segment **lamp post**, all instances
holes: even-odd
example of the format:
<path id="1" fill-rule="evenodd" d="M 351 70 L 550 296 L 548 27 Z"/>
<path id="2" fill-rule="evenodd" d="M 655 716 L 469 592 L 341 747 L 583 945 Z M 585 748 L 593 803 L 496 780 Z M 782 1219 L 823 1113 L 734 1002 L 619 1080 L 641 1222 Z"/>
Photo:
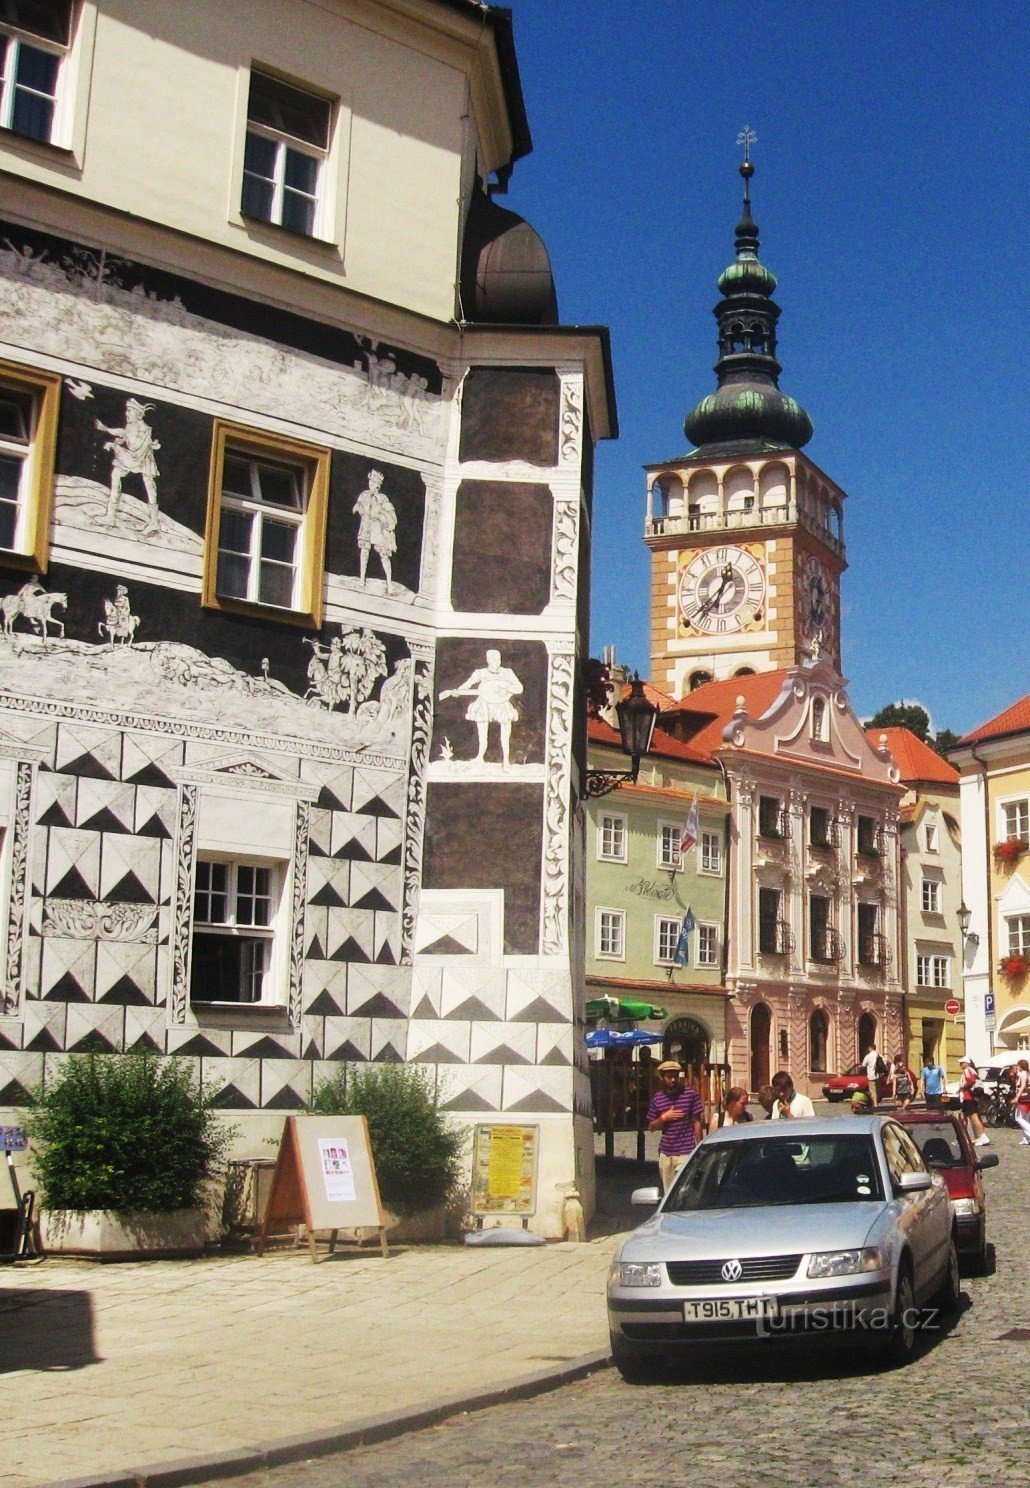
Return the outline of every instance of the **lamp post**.
<path id="1" fill-rule="evenodd" d="M 644 685 L 635 672 L 628 695 L 615 704 L 623 750 L 631 757 L 630 771 L 586 771 L 583 784 L 583 796 L 590 798 L 602 797 L 626 783 L 635 783 L 638 777 L 641 757 L 649 752 L 658 712 L 657 707 L 644 694 Z"/>
<path id="2" fill-rule="evenodd" d="M 972 941 L 978 942 L 979 938 L 975 933 L 970 934 L 969 927 L 972 916 L 971 912 L 963 900 L 957 912 L 958 923 L 963 942 Z"/>

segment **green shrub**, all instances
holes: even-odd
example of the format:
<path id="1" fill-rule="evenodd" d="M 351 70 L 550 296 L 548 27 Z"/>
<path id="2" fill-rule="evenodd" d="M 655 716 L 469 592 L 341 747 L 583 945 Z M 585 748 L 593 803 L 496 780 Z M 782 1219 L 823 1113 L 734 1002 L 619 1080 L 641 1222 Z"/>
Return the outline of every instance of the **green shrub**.
<path id="1" fill-rule="evenodd" d="M 204 1183 L 217 1172 L 231 1137 L 200 1092 L 189 1061 L 160 1060 L 150 1052 L 72 1056 L 54 1080 L 35 1093 L 28 1129 L 38 1149 L 35 1164 L 44 1206 L 49 1210 L 111 1210 L 121 1213 L 152 1213 L 200 1206 Z"/>
<path id="2" fill-rule="evenodd" d="M 310 1109 L 314 1115 L 364 1115 L 368 1122 L 372 1152 L 382 1199 L 392 1210 L 410 1214 L 431 1208 L 451 1197 L 462 1176 L 463 1135 L 448 1128 L 439 1106 L 438 1094 L 427 1070 L 416 1067 L 390 1063 L 355 1067 L 346 1067 L 316 1087 Z"/>

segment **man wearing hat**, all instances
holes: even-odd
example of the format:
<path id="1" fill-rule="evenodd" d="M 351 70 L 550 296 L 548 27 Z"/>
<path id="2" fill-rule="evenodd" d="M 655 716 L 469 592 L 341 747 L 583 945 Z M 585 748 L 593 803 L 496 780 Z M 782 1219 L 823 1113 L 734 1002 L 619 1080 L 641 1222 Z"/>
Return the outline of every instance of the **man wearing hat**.
<path id="1" fill-rule="evenodd" d="M 663 1192 L 667 1192 L 680 1168 L 702 1139 L 703 1106 L 697 1091 L 680 1084 L 681 1070 L 677 1061 L 665 1060 L 656 1068 L 661 1086 L 651 1100 L 647 1112 L 648 1130 L 661 1132 L 658 1163 Z"/>

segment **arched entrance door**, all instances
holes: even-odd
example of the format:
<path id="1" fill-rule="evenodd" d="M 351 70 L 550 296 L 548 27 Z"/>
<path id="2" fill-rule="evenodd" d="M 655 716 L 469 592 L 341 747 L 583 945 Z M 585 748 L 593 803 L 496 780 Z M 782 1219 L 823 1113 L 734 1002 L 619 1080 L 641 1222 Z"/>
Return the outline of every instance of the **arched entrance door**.
<path id="1" fill-rule="evenodd" d="M 771 1015 L 769 1007 L 763 1003 L 759 1003 L 751 1010 L 749 1047 L 750 1061 L 750 1089 L 753 1093 L 768 1083 L 770 1078 L 770 1049 Z"/>
<path id="2" fill-rule="evenodd" d="M 710 1037 L 708 1031 L 697 1019 L 682 1017 L 673 1020 L 666 1029 L 663 1046 L 663 1059 L 676 1059 L 682 1064 L 692 1066 L 696 1072 L 701 1065 L 709 1060 L 710 1050 Z"/>
<path id="3" fill-rule="evenodd" d="M 877 1023 L 876 1017 L 871 1012 L 867 1011 L 862 1013 L 858 1021 L 857 1030 L 858 1056 L 860 1060 L 876 1045 Z"/>

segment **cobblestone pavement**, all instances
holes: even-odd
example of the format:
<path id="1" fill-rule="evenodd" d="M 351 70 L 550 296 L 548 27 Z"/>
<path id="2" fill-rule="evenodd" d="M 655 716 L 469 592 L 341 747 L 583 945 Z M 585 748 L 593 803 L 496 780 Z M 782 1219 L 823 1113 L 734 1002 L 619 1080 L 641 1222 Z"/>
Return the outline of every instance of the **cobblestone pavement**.
<path id="1" fill-rule="evenodd" d="M 528 1402 L 496 1407 L 382 1445 L 237 1480 L 239 1488 L 385 1488 L 416 1481 L 420 1488 L 464 1488 L 489 1482 L 495 1488 L 613 1488 L 683 1482 L 754 1488 L 822 1488 L 896 1481 L 908 1488 L 964 1488 L 996 1480 L 1014 1488 L 1030 1484 L 1030 1150 L 1017 1148 L 1017 1131 L 992 1133 L 1002 1164 L 984 1175 L 989 1201 L 989 1231 L 998 1258 L 993 1276 L 963 1280 L 964 1307 L 957 1321 L 903 1370 L 869 1371 L 856 1357 L 795 1351 L 787 1360 L 751 1356 L 666 1383 L 630 1387 L 612 1369 Z M 1002 1341 L 1002 1335 L 1019 1326 L 1028 1331 L 1025 1341 Z"/>

